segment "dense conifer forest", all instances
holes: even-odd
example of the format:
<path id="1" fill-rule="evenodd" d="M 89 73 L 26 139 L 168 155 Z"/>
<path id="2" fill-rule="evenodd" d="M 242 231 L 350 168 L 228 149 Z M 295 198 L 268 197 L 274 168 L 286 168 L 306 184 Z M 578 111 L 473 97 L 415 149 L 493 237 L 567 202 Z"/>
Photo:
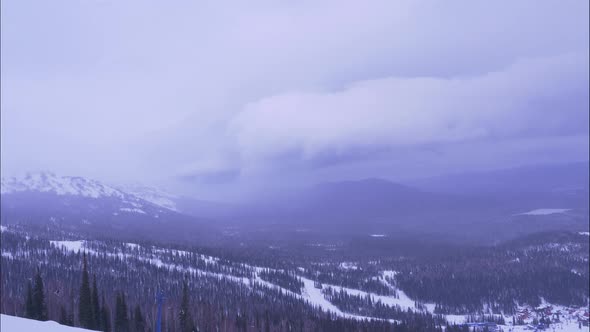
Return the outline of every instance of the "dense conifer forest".
<path id="1" fill-rule="evenodd" d="M 349 261 L 350 256 L 343 250 L 326 258 L 304 261 L 296 251 L 280 253 L 292 259 L 261 266 L 261 256 L 252 257 L 232 251 L 182 247 L 171 248 L 148 242 L 125 243 L 106 240 L 76 241 L 56 239 L 56 235 L 16 229 L 2 232 L 2 313 L 42 320 L 56 320 L 63 324 L 105 331 L 153 331 L 156 323 L 157 293 L 164 294 L 162 322 L 164 331 L 436 331 L 448 325 L 448 331 L 463 329 L 446 321 L 445 314 L 480 315 L 469 317 L 502 323 L 493 314 L 515 314 L 519 304 L 539 305 L 542 299 L 564 306 L 588 306 L 587 238 L 576 234 L 558 234 L 548 238 L 545 233 L 492 247 L 475 247 L 464 253 L 450 249 L 446 255 L 370 255 L 364 260 Z M 307 298 L 311 288 L 343 314 L 331 312 Z M 405 308 L 387 301 L 402 301 L 409 296 L 413 300 Z"/>

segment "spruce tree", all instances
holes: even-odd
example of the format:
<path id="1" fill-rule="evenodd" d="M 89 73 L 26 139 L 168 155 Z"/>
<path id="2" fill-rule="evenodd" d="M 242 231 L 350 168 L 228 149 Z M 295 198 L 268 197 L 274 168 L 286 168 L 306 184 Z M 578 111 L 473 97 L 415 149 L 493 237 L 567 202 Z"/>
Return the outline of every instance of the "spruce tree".
<path id="1" fill-rule="evenodd" d="M 84 252 L 83 258 L 83 262 L 82 283 L 80 288 L 79 301 L 79 320 L 81 327 L 85 328 L 90 329 L 94 328 L 94 316 L 92 310 L 92 303 L 91 292 L 88 273 L 87 266 L 86 254 Z"/>
<path id="2" fill-rule="evenodd" d="M 122 307 L 121 298 L 119 292 L 117 292 L 116 297 L 115 311 L 114 326 L 114 330 L 115 332 L 119 332 L 121 330 L 122 320 L 122 312 L 121 305 Z"/>
<path id="3" fill-rule="evenodd" d="M 94 325 L 93 328 L 97 330 L 101 330 L 102 329 L 101 322 L 101 314 L 100 310 L 98 293 L 96 279 L 96 275 L 93 275 L 93 284 L 91 298 L 92 296 L 92 303 L 93 321 Z"/>
<path id="4" fill-rule="evenodd" d="M 129 323 L 126 303 L 125 302 L 124 293 L 118 293 L 116 298 L 115 319 L 115 332 L 129 332 Z"/>
<path id="5" fill-rule="evenodd" d="M 35 278 L 35 282 L 32 295 L 33 311 L 34 316 L 32 318 L 37 320 L 46 321 L 47 319 L 47 308 L 45 300 L 44 288 L 43 281 L 38 268 L 37 273 Z"/>
<path id="6" fill-rule="evenodd" d="M 73 318 L 69 313 L 68 315 L 67 311 L 63 305 L 61 305 L 60 310 L 60 316 L 59 323 L 62 325 L 70 326 L 74 326 L 73 319 Z"/>
<path id="7" fill-rule="evenodd" d="M 134 316 L 134 328 L 135 332 L 145 332 L 145 322 L 139 305 L 136 305 Z"/>
<path id="8" fill-rule="evenodd" d="M 25 317 L 31 319 L 35 316 L 33 302 L 32 292 L 32 288 L 30 280 L 27 283 L 26 301 L 25 308 Z"/>
<path id="9" fill-rule="evenodd" d="M 60 307 L 60 313 L 59 324 L 63 325 L 67 325 L 67 314 L 64 306 L 62 304 Z"/>
<path id="10" fill-rule="evenodd" d="M 123 331 L 125 332 L 130 331 L 130 326 L 128 314 L 128 307 L 126 303 L 126 300 L 125 295 L 122 291 L 122 297 L 121 295 L 122 301 L 122 306 L 123 318 L 122 323 Z"/>
<path id="11" fill-rule="evenodd" d="M 188 285 L 185 279 L 183 285 L 183 289 L 182 300 L 179 314 L 180 326 L 180 330 L 183 332 L 192 332 L 194 329 L 194 327 L 191 314 L 190 313 L 189 297 L 188 290 Z"/>
<path id="12" fill-rule="evenodd" d="M 102 296 L 101 318 L 101 327 L 104 332 L 111 332 L 111 325 L 110 314 L 109 309 L 105 300 L 104 293 Z"/>

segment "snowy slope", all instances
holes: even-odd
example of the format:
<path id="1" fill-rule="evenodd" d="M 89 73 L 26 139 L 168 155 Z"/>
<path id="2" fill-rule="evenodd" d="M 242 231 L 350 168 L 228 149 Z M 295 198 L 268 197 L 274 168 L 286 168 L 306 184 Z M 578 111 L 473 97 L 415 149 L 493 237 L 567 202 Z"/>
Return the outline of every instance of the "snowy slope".
<path id="1" fill-rule="evenodd" d="M 12 316 L 1 314 L 0 317 L 0 330 L 3 332 L 36 332 L 40 331 L 47 332 L 78 332 L 91 331 L 85 329 L 69 327 L 67 326 L 61 325 L 53 321 L 48 321 L 44 322 L 33 320 Z"/>
<path id="2" fill-rule="evenodd" d="M 82 231 L 94 234 L 107 234 L 123 237 L 140 234 L 144 237 L 158 240 L 169 239 L 187 239 L 191 233 L 215 236 L 199 219 L 165 207 L 161 202 L 153 203 L 118 188 L 95 180 L 79 177 L 61 176 L 46 172 L 29 173 L 21 177 L 3 178 L 0 198 L 2 223 L 6 225 L 14 224 L 51 226 L 56 231 L 78 232 Z"/>
<path id="3" fill-rule="evenodd" d="M 315 288 L 314 281 L 300 276 L 299 277 L 304 283 L 301 295 L 292 292 L 279 286 L 263 280 L 257 275 L 263 267 L 251 266 L 247 264 L 242 265 L 251 268 L 256 271 L 254 280 L 253 281 L 267 288 L 276 289 L 280 289 L 284 293 L 307 302 L 312 306 L 322 308 L 322 310 L 331 312 L 341 317 L 363 320 L 368 319 L 373 319 L 380 320 L 382 319 L 364 316 L 343 312 L 330 302 L 325 299 L 320 289 Z M 141 261 L 152 264 L 158 267 L 163 268 L 182 271 L 204 277 L 225 278 L 237 283 L 243 283 L 246 287 L 251 287 L 251 279 L 244 277 L 239 277 L 231 275 L 206 271 L 191 267 L 186 267 L 165 261 L 160 257 L 156 256 L 144 257 L 140 256 L 134 258 Z M 50 241 L 53 247 L 66 251 L 77 252 L 83 251 L 90 255 L 103 255 L 107 257 L 116 257 L 119 259 L 124 260 L 133 258 L 132 254 L 120 252 L 114 253 L 99 253 L 88 246 L 89 241 L 81 240 L 76 241 Z M 159 253 L 165 254 L 186 255 L 190 252 L 152 247 L 151 249 Z M 219 264 L 219 258 L 205 255 L 199 255 L 199 258 L 211 264 Z M 140 248 L 140 245 L 126 242 L 125 246 L 129 248 L 136 249 Z M 343 288 L 344 291 L 357 294 L 366 292 L 356 290 Z M 413 307 L 413 301 L 411 303 Z"/>
<path id="4" fill-rule="evenodd" d="M 180 198 L 177 196 L 169 193 L 159 189 L 142 185 L 134 184 L 135 185 L 118 186 L 119 189 L 125 192 L 135 196 L 151 203 L 158 206 L 174 211 L 178 211 L 177 205 L 176 201 Z"/>
<path id="5" fill-rule="evenodd" d="M 90 255 L 100 255 L 125 260 L 136 259 L 162 268 L 181 271 L 203 277 L 224 278 L 230 281 L 243 284 L 247 287 L 252 287 L 253 282 L 270 289 L 280 290 L 284 293 L 306 302 L 313 307 L 320 308 L 325 311 L 331 312 L 337 316 L 352 319 L 371 319 L 382 320 L 379 318 L 363 316 L 343 311 L 327 299 L 322 293 L 321 288 L 330 287 L 337 292 L 344 292 L 352 295 L 364 297 L 370 296 L 374 302 L 378 301 L 390 307 L 398 307 L 403 310 L 421 311 L 433 313 L 435 308 L 435 303 L 424 303 L 424 308 L 420 309 L 415 307 L 415 300 L 406 295 L 404 291 L 398 288 L 390 282 L 398 272 L 389 270 L 382 271 L 379 280 L 396 292 L 395 296 L 381 295 L 357 289 L 322 283 L 320 288 L 315 287 L 318 282 L 300 275 L 296 276 L 303 282 L 302 294 L 297 294 L 260 278 L 259 274 L 263 269 L 277 271 L 271 268 L 243 264 L 244 267 L 250 268 L 255 272 L 253 278 L 241 277 L 222 273 L 206 271 L 194 267 L 178 265 L 169 257 L 191 255 L 198 255 L 198 259 L 205 261 L 209 264 L 224 264 L 216 257 L 208 256 L 194 252 L 154 247 L 145 247 L 149 253 L 140 253 L 143 246 L 132 243 L 124 243 L 125 247 L 133 250 L 133 252 L 123 251 L 113 248 L 111 252 L 99 252 L 92 248 L 91 243 L 96 244 L 101 242 L 79 240 L 77 241 L 51 241 L 52 247 L 59 248 L 65 252 L 77 252 L 84 251 Z M 544 303 L 543 306 L 552 306 L 554 310 L 561 310 L 563 321 L 555 326 L 555 331 L 579 331 L 576 317 L 585 314 L 586 308 L 577 308 L 574 313 L 567 314 L 570 308 Z M 458 324 L 466 323 L 467 315 L 444 315 L 447 321 Z M 511 326 L 507 325 L 503 327 L 505 331 L 525 331 L 526 326 Z M 529 312 L 534 313 L 534 308 L 522 305 L 521 309 L 526 308 Z M 503 316 L 507 322 L 512 322 L 512 316 L 507 315 Z M 11 259 L 20 253 L 7 253 Z M 533 315 L 525 322 L 528 324 L 532 323 Z M 587 327 L 581 331 L 588 331 Z"/>
<path id="6" fill-rule="evenodd" d="M 3 201 L 11 201 L 13 197 L 18 197 L 15 204 L 26 204 L 28 208 L 34 207 L 38 210 L 42 208 L 41 204 L 49 202 L 54 207 L 62 203 L 69 209 L 79 207 L 86 209 L 90 208 L 89 214 L 94 214 L 98 209 L 110 215 L 122 217 L 132 215 L 148 215 L 157 219 L 159 214 L 169 212 L 176 212 L 173 203 L 156 198 L 156 192 L 152 191 L 150 196 L 145 194 L 140 197 L 115 187 L 107 185 L 98 181 L 81 177 L 62 176 L 49 172 L 33 172 L 19 177 L 1 178 L 1 191 Z M 11 205 L 7 204 L 5 208 L 10 209 Z M 54 214 L 55 219 L 61 216 Z M 41 196 L 45 200 L 38 200 Z"/>
<path id="7" fill-rule="evenodd" d="M 118 187 L 87 178 L 57 175 L 49 172 L 37 172 L 18 177 L 2 178 L 1 183 L 0 208 L 2 223 L 5 226 L 20 224 L 26 227 L 50 226 L 47 231 L 56 232 L 82 232 L 96 236 L 107 236 L 120 238 L 139 237 L 152 240 L 184 242 L 193 241 L 197 238 L 204 243 L 216 240 L 220 233 L 204 219 L 181 212 L 166 202 L 155 199 L 156 191 L 146 200 Z"/>
<path id="8" fill-rule="evenodd" d="M 82 177 L 66 176 L 57 175 L 51 172 L 28 172 L 21 176 L 3 177 L 0 183 L 0 190 L 3 199 L 9 200 L 13 197 L 18 197 L 18 201 L 27 201 L 30 206 L 38 207 L 39 201 L 34 201 L 40 194 L 46 197 L 55 196 L 52 203 L 56 201 L 70 201 L 74 199 L 87 199 L 101 201 L 120 202 L 119 206 L 111 212 L 116 216 L 127 216 L 131 214 L 147 214 L 158 219 L 158 212 L 171 212 L 201 217 L 202 215 L 210 216 L 212 211 L 226 210 L 216 204 L 175 195 L 159 189 L 139 184 L 127 185 L 109 185 L 99 181 Z M 32 198 L 30 194 L 37 195 Z"/>
<path id="9" fill-rule="evenodd" d="M 1 188 L 2 198 L 8 199 L 13 195 L 25 195 L 31 193 L 49 195 L 53 195 L 64 200 L 69 200 L 73 197 L 77 198 L 98 200 L 105 199 L 119 203 L 115 213 L 138 213 L 145 214 L 144 207 L 152 204 L 133 195 L 107 185 L 95 180 L 80 177 L 64 176 L 60 176 L 50 172 L 35 172 L 27 173 L 21 177 L 1 178 Z"/>
<path id="10" fill-rule="evenodd" d="M 116 197 L 121 198 L 125 196 L 125 193 L 113 187 L 105 185 L 97 181 L 80 177 L 60 176 L 50 172 L 31 172 L 19 177 L 1 178 L 0 193 L 5 194 L 28 191 L 37 192 L 51 192 L 60 195 L 71 195 L 94 198 L 105 197 Z"/>

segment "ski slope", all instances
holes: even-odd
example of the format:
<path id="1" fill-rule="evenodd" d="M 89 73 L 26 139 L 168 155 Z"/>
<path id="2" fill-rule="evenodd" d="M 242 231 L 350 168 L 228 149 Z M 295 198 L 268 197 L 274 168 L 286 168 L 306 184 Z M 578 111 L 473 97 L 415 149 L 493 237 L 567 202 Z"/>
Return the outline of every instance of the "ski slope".
<path id="1" fill-rule="evenodd" d="M 89 255 L 103 255 L 107 257 L 116 257 L 121 260 L 134 259 L 151 264 L 155 266 L 172 270 L 177 270 L 199 276 L 215 278 L 223 278 L 250 287 L 255 283 L 270 289 L 280 290 L 284 293 L 306 302 L 312 306 L 345 318 L 364 320 L 386 320 L 380 318 L 363 316 L 341 310 L 324 296 L 321 289 L 325 287 L 333 288 L 337 292 L 344 292 L 354 296 L 369 297 L 375 302 L 379 302 L 391 307 L 398 307 L 403 310 L 420 311 L 434 313 L 435 303 L 422 303 L 424 308 L 417 308 L 414 300 L 403 291 L 391 283 L 397 272 L 392 270 L 384 270 L 377 278 L 384 284 L 394 291 L 396 295 L 383 295 L 356 289 L 314 281 L 301 275 L 296 276 L 304 283 L 301 294 L 294 293 L 277 285 L 262 279 L 259 275 L 263 269 L 277 271 L 272 268 L 243 264 L 245 268 L 251 268 L 254 272 L 253 278 L 243 277 L 203 270 L 189 266 L 183 266 L 164 258 L 168 255 L 179 256 L 196 255 L 200 259 L 210 264 L 222 264 L 219 258 L 181 250 L 152 247 L 143 248 L 140 244 L 126 243 L 122 245 L 130 251 L 99 252 L 93 249 L 89 242 L 84 240 L 76 241 L 49 241 L 53 247 L 72 252 L 85 252 Z M 563 316 L 566 321 L 554 326 L 556 331 L 570 331 L 578 327 L 577 317 L 584 314 L 584 308 L 578 308 L 575 313 Z M 468 315 L 444 315 L 446 320 L 451 323 L 462 324 L 466 322 Z M 570 308 L 544 303 L 544 306 L 551 306 L 563 313 L 567 312 Z M 356 266 L 354 262 L 343 262 L 339 265 L 346 270 Z M 520 331 L 526 326 L 504 326 L 507 330 Z M 512 322 L 512 316 L 507 315 L 503 316 L 507 322 Z M 534 313 L 534 308 L 530 307 L 529 311 Z M 533 316 L 525 323 L 531 323 Z M 320 288 L 316 288 L 316 283 L 320 284 Z M 142 248 L 150 251 L 142 252 Z M 587 327 L 582 331 L 588 331 Z"/>

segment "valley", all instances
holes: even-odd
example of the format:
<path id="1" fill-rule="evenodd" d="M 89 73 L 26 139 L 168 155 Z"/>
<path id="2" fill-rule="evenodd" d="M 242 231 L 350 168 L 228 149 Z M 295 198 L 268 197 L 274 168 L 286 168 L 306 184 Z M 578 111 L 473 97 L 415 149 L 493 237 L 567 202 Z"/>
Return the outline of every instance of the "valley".
<path id="1" fill-rule="evenodd" d="M 51 308 L 66 304 L 75 297 L 75 285 L 79 283 L 82 254 L 87 254 L 91 273 L 96 276 L 100 290 L 112 284 L 127 291 L 129 307 L 141 306 L 148 324 L 153 326 L 155 313 L 153 299 L 158 290 L 167 295 L 168 319 L 172 325 L 180 294 L 178 285 L 187 280 L 197 308 L 196 323 L 207 330 L 227 324 L 223 318 L 203 316 L 205 310 L 241 313 L 253 327 L 264 328 L 260 323 L 262 312 L 270 312 L 275 318 L 268 329 L 279 330 L 301 325 L 304 331 L 314 326 L 313 320 L 334 319 L 352 320 L 351 326 L 369 321 L 395 326 L 399 324 L 413 326 L 412 330 L 427 330 L 491 320 L 501 328 L 523 328 L 545 318 L 543 309 L 551 307 L 551 324 L 564 327 L 587 323 L 588 279 L 588 238 L 586 234 L 560 233 L 518 240 L 495 248 L 471 248 L 476 254 L 464 256 L 451 249 L 440 255 L 369 256 L 351 261 L 345 251 L 329 251 L 330 255 L 310 260 L 299 258 L 296 253 L 280 252 L 280 259 L 221 250 L 173 247 L 153 244 L 92 240 L 58 240 L 45 238 L 23 228 L 3 227 L 2 232 L 2 293 L 11 295 L 3 297 L 2 312 L 20 316 L 23 286 L 14 281 L 25 279 L 39 267 L 46 274 L 47 300 Z M 297 307 L 300 323 L 286 323 L 282 318 L 291 316 L 284 309 Z M 536 276 L 532 284 L 516 276 L 525 272 Z M 510 270 L 502 270 L 502 266 L 511 266 Z M 321 245 L 316 250 L 325 251 Z"/>
<path id="2" fill-rule="evenodd" d="M 77 325 L 82 267 L 87 261 L 88 273 L 95 281 L 101 307 L 115 331 L 120 299 L 126 301 L 130 320 L 140 317 L 148 332 L 156 325 L 158 293 L 165 295 L 162 323 L 166 332 L 179 330 L 179 313 L 190 310 L 191 320 L 198 331 L 463 331 L 480 329 L 512 331 L 550 327 L 556 331 L 572 331 L 588 325 L 589 284 L 588 253 L 589 249 L 587 191 L 559 192 L 553 187 L 527 194 L 508 190 L 482 195 L 430 192 L 384 180 L 372 179 L 322 184 L 284 194 L 269 200 L 227 204 L 196 200 L 144 186 L 112 186 L 93 180 L 43 172 L 2 180 L 1 276 L 2 290 L 1 314 L 27 317 L 26 284 L 38 276 L 44 280 L 48 319 Z"/>

